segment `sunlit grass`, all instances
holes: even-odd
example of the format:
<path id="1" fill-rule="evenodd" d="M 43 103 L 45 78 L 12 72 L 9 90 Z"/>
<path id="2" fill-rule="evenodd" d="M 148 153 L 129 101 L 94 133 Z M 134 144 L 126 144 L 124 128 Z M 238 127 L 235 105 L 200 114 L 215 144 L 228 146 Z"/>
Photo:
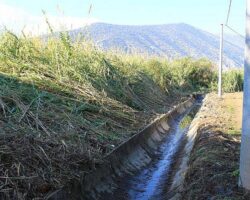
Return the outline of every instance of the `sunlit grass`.
<path id="1" fill-rule="evenodd" d="M 49 128 L 48 132 L 74 134 L 78 131 L 80 126 L 84 126 L 83 130 L 87 130 L 105 139 L 114 138 L 121 141 L 126 131 L 129 136 L 131 131 L 136 130 L 145 119 L 136 115 L 138 111 L 156 112 L 163 113 L 168 106 L 167 97 L 181 96 L 195 92 L 209 92 L 216 84 L 216 74 L 213 69 L 213 64 L 206 59 L 195 60 L 188 58 L 171 61 L 163 59 L 137 55 L 129 55 L 124 53 L 104 52 L 95 47 L 93 43 L 89 42 L 82 36 L 73 42 L 66 32 L 59 33 L 56 37 L 39 38 L 35 37 L 17 36 L 10 32 L 5 32 L 0 37 L 0 68 L 1 76 L 0 95 L 4 102 L 10 102 L 16 99 L 35 113 L 40 120 Z M 233 71 L 225 74 L 224 88 L 228 91 L 241 90 L 242 73 Z M 16 102 L 12 102 L 10 107 L 7 103 L 8 110 L 15 110 L 15 113 L 7 112 L 16 119 L 25 114 L 16 104 Z M 56 119 L 57 126 L 50 122 Z M 26 120 L 27 127 L 33 127 Z"/>

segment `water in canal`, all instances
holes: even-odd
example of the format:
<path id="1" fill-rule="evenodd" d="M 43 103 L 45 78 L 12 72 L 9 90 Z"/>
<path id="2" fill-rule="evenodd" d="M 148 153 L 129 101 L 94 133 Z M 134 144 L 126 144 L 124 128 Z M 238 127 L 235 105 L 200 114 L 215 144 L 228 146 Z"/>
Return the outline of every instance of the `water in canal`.
<path id="1" fill-rule="evenodd" d="M 169 177 L 171 173 L 171 165 L 176 156 L 178 156 L 178 151 L 179 153 L 181 147 L 185 141 L 185 134 L 189 128 L 190 124 L 198 110 L 198 106 L 194 106 L 189 112 L 175 120 L 173 120 L 171 128 L 172 128 L 165 142 L 160 146 L 159 150 L 151 164 L 134 176 L 130 178 L 127 182 L 127 195 L 128 199 L 133 200 L 160 200 L 163 192 L 167 184 Z"/>

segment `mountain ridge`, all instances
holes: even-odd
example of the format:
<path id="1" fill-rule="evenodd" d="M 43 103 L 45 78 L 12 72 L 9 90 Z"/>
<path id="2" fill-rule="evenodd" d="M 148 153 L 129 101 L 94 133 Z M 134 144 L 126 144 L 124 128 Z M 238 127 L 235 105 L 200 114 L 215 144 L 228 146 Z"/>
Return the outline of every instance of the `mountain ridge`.
<path id="1" fill-rule="evenodd" d="M 200 29 L 184 23 L 155 25 L 121 25 L 102 23 L 94 23 L 86 27 L 69 31 L 70 36 L 74 37 L 80 33 L 86 34 L 88 33 L 95 44 L 102 49 L 107 50 L 114 49 L 118 49 L 127 53 L 135 53 L 164 57 L 171 60 L 173 59 L 185 57 L 191 57 L 195 59 L 206 58 L 217 64 L 219 57 L 219 42 L 220 38 L 218 36 Z M 242 67 L 244 59 L 244 47 L 239 41 L 232 39 L 234 37 L 227 37 L 224 45 L 224 65 L 229 68 L 234 67 Z M 232 40 L 232 42 L 228 41 L 226 40 Z"/>

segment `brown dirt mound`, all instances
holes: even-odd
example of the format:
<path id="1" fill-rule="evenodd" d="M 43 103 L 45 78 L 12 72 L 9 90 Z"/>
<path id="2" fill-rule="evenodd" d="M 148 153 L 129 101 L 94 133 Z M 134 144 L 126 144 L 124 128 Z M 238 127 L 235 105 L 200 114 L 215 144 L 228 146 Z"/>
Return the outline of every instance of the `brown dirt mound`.
<path id="1" fill-rule="evenodd" d="M 240 145 L 239 136 L 230 136 L 215 129 L 214 131 L 212 127 L 208 127 L 200 130 L 200 136 L 195 145 L 191 158 L 190 163 L 190 167 L 188 173 L 186 177 L 185 187 L 186 189 L 183 196 L 183 199 L 243 199 L 249 199 L 250 196 L 245 196 L 242 190 L 238 188 L 237 184 L 238 180 L 239 170 L 239 159 Z"/>
<path id="2" fill-rule="evenodd" d="M 245 193 L 242 189 L 238 187 L 239 171 L 240 145 L 240 127 L 242 97 L 242 93 L 237 93 L 233 94 L 224 94 L 223 99 L 218 99 L 215 94 L 209 94 L 208 98 L 204 105 L 206 109 L 198 132 L 199 134 L 190 158 L 189 167 L 185 180 L 185 190 L 182 195 L 182 199 L 195 200 L 207 199 L 212 200 L 218 199 L 233 200 L 250 199 L 250 195 Z"/>

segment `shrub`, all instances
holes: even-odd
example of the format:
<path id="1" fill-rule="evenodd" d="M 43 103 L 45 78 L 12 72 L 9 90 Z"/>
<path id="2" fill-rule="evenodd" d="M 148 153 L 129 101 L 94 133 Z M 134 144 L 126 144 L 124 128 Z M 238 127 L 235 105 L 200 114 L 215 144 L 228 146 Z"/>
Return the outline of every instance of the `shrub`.
<path id="1" fill-rule="evenodd" d="M 244 81 L 243 70 L 232 70 L 225 72 L 223 75 L 223 90 L 226 92 L 238 92 L 243 90 L 243 83 Z"/>

